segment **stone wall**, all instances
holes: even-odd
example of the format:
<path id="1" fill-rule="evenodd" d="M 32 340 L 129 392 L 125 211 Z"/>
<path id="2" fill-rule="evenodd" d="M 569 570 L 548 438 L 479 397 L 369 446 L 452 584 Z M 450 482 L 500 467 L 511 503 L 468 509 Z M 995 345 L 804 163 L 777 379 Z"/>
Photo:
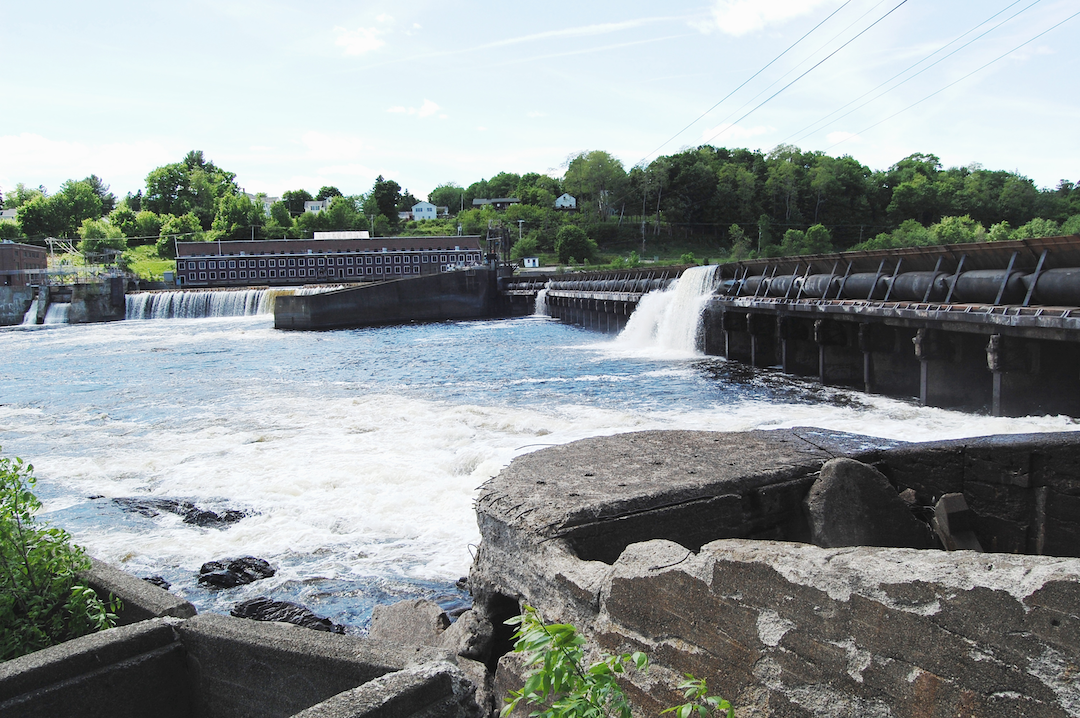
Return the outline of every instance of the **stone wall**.
<path id="1" fill-rule="evenodd" d="M 645 650 L 655 663 L 649 673 L 632 677 L 627 689 L 644 716 L 682 700 L 673 688 L 683 673 L 693 673 L 737 704 L 739 716 L 1080 716 L 1080 544 L 1073 540 L 1080 516 L 1068 509 L 1080 494 L 1079 440 L 1075 434 L 1014 436 L 918 445 L 805 429 L 735 434 L 700 432 L 645 432 L 586 440 L 522 456 L 480 490 L 478 518 L 483 538 L 470 578 L 478 608 L 496 626 L 524 603 L 539 608 L 548 620 L 572 622 L 605 651 Z M 828 548 L 813 545 L 804 500 L 827 460 L 852 457 L 879 469 L 897 492 L 905 490 L 917 517 L 946 492 L 967 496 L 979 541 L 996 552 L 864 547 Z M 520 680 L 520 665 L 511 654 L 501 658 L 495 681 L 499 691 Z M 496 651 L 510 648 L 506 635 Z"/>
<path id="2" fill-rule="evenodd" d="M 33 299 L 36 291 L 34 287 L 24 287 L 0 286 L 0 326 L 8 326 L 20 324 Z"/>

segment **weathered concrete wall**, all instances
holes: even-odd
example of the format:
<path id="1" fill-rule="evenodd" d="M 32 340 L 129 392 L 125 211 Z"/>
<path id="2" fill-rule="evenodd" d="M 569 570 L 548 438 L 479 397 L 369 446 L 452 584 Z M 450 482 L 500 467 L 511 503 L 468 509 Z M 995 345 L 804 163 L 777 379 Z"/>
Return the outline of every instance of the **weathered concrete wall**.
<path id="1" fill-rule="evenodd" d="M 98 283 L 74 285 L 67 323 L 73 324 L 115 321 L 124 319 L 126 313 L 125 284 L 123 278 L 115 277 Z"/>
<path id="2" fill-rule="evenodd" d="M 25 314 L 33 300 L 36 291 L 34 287 L 24 287 L 0 286 L 0 326 L 8 326 L 20 324 L 23 320 Z"/>
<path id="3" fill-rule="evenodd" d="M 371 285 L 312 295 L 277 297 L 274 310 L 275 327 L 279 329 L 309 330 L 367 326 L 415 321 L 435 321 L 494 317 L 499 303 L 494 274 L 491 270 L 467 270 L 399 279 Z"/>
<path id="4" fill-rule="evenodd" d="M 166 617 L 187 618 L 196 615 L 196 609 L 191 603 L 178 597 L 154 584 L 131 575 L 97 559 L 92 559 L 92 568 L 81 576 L 103 601 L 108 599 L 110 595 L 120 599 L 122 606 L 117 615 L 117 625 L 125 625 L 154 618 Z"/>
<path id="5" fill-rule="evenodd" d="M 152 715 L 168 718 L 188 718 L 191 704 L 184 651 L 167 619 L 155 619 L 82 637 L 0 664 L 0 715 L 4 718 L 50 718 L 79 715 L 125 718 Z"/>
<path id="6" fill-rule="evenodd" d="M 735 434 L 699 432 L 647 432 L 586 440 L 522 456 L 482 488 L 477 507 L 482 540 L 470 578 L 477 606 L 496 626 L 525 602 L 540 609 L 547 619 L 573 622 L 606 651 L 646 650 L 655 663 L 649 675 L 635 677 L 628 689 L 644 715 L 682 700 L 673 688 L 682 673 L 690 671 L 736 702 L 743 716 L 827 716 L 1080 715 L 1080 541 L 1074 540 L 1080 513 L 1070 509 L 1080 495 L 1080 437 L 1074 434 L 1016 436 L 911 445 L 809 429 Z M 869 547 L 832 549 L 809 545 L 802 501 L 825 461 L 843 455 L 874 465 L 900 490 L 912 488 L 917 509 L 952 491 L 968 496 L 980 542 L 999 551 L 1067 554 L 1063 557 Z M 497 691 L 513 684 L 521 667 L 504 655 L 495 679 Z"/>

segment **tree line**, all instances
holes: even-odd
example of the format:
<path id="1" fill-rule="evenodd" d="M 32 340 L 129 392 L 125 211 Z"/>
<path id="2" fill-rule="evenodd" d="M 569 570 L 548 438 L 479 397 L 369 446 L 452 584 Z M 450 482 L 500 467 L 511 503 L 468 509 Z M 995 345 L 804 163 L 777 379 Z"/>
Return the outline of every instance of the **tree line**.
<path id="1" fill-rule="evenodd" d="M 175 240 L 302 238 L 321 230 L 369 230 L 375 235 L 483 234 L 494 222 L 509 230 L 515 257 L 552 253 L 560 262 L 598 260 L 600 253 L 649 247 L 655 251 L 687 239 L 705 243 L 717 257 L 741 258 L 1080 233 L 1080 186 L 1063 178 L 1055 188 L 1039 188 L 1023 174 L 974 166 L 944 168 L 935 154 L 912 154 L 884 170 L 872 170 L 848 155 L 835 157 L 782 144 L 769 152 L 702 146 L 662 157 L 628 170 L 609 153 L 597 150 L 570 156 L 559 179 L 540 173 L 500 173 L 464 186 L 449 181 L 430 191 L 427 200 L 450 211 L 438 220 L 404 221 L 398 217 L 419 201 L 397 182 L 379 176 L 367 192 L 348 195 L 335 187 L 289 190 L 267 208 L 262 196 L 251 197 L 239 189 L 235 174 L 218 167 L 199 151 L 189 152 L 182 161 L 155 168 L 147 175 L 145 188 L 118 200 L 97 175 L 65 182 L 55 194 L 20 184 L 2 197 L 5 209 L 18 209 L 16 222 L 0 222 L 0 237 L 33 242 L 51 236 L 81 240 L 84 251 L 120 250 L 129 243 L 156 243 L 160 256 L 172 257 Z M 514 197 L 520 201 L 504 211 L 471 205 L 475 198 Z M 554 200 L 564 192 L 576 197 L 577 207 L 573 212 L 555 210 Z M 304 212 L 305 201 L 328 200 L 323 212 Z"/>

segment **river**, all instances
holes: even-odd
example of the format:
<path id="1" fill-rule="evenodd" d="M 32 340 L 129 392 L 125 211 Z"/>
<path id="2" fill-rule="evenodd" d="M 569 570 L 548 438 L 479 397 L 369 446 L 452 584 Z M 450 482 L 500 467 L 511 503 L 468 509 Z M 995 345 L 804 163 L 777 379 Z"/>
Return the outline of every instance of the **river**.
<path id="1" fill-rule="evenodd" d="M 472 507 L 477 487 L 521 453 L 590 436 L 648 429 L 740 430 L 808 425 L 907 440 L 927 440 L 1006 432 L 1073 430 L 1077 425 L 1067 417 L 999 418 L 967 415 L 839 389 L 699 355 L 688 342 L 700 293 L 675 290 L 647 296 L 622 336 L 612 338 L 539 316 L 493 321 L 452 322 L 311 333 L 276 331 L 270 314 L 226 317 L 132 320 L 107 324 L 23 326 L 0 331 L 0 448 L 34 463 L 47 519 L 69 530 L 90 553 L 140 576 L 161 575 L 201 611 L 225 612 L 238 601 L 260 595 L 300 602 L 357 632 L 367 623 L 373 604 L 426 596 L 451 609 L 468 602 L 454 580 L 466 574 L 479 536 Z M 243 555 L 263 556 L 279 570 L 273 578 L 227 591 L 204 590 L 195 579 L 204 561 Z M 195 527 L 169 511 L 143 516 L 112 499 L 177 498 L 214 511 L 243 510 L 247 517 L 224 529 Z"/>

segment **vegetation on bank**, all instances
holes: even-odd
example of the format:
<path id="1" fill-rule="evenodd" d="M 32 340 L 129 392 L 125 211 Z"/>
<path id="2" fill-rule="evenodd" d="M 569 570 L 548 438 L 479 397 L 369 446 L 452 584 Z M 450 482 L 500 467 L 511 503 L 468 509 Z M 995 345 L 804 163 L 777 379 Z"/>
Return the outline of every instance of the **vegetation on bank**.
<path id="1" fill-rule="evenodd" d="M 32 467 L 19 459 L 0 458 L 0 662 L 115 625 L 119 601 L 103 602 L 92 589 L 79 579 L 78 573 L 90 569 L 91 563 L 84 550 L 71 542 L 71 536 L 61 529 L 47 526 L 35 518 L 42 505 L 32 491 L 35 481 Z"/>
<path id="2" fill-rule="evenodd" d="M 650 667 L 648 657 L 642 652 L 625 653 L 613 656 L 602 655 L 598 661 L 588 664 L 585 660 L 585 640 L 572 624 L 546 624 L 536 608 L 525 606 L 522 614 L 507 620 L 506 624 L 516 626 L 514 651 L 524 654 L 528 672 L 522 689 L 510 691 L 500 715 L 506 718 L 522 703 L 538 707 L 529 715 L 538 718 L 631 718 L 632 708 L 618 679 L 631 669 L 644 672 Z M 678 687 L 689 701 L 666 709 L 662 713 L 674 713 L 677 718 L 732 718 L 734 711 L 730 703 L 719 696 L 709 696 L 706 680 L 688 675 Z"/>
<path id="3" fill-rule="evenodd" d="M 1063 178 L 1055 188 L 1040 188 L 1019 173 L 970 166 L 945 168 L 934 154 L 912 154 L 885 170 L 872 170 L 849 156 L 835 157 L 782 144 L 769 152 L 702 145 L 626 170 L 619 161 L 604 151 L 584 152 L 568 160 L 562 177 L 502 172 L 464 186 L 451 182 L 437 186 L 427 200 L 450 211 L 441 219 L 405 222 L 398 217 L 419 201 L 406 189 L 381 175 L 367 192 L 348 195 L 333 186 L 288 191 L 268 206 L 240 191 L 234 173 L 218 167 L 198 150 L 148 173 L 146 187 L 119 200 L 98 176 L 64 182 L 56 193 L 20 184 L 3 195 L 3 207 L 18 210 L 18 222 L 0 222 L 0 237 L 36 243 L 49 236 L 72 239 L 89 259 L 112 262 L 123 256 L 143 277 L 159 276 L 170 266 L 149 261 L 173 259 L 177 240 L 303 238 L 323 230 L 368 230 L 375 236 L 485 234 L 494 226 L 512 245 L 512 257 L 537 256 L 550 265 L 621 268 L 639 262 L 680 263 L 686 253 L 714 262 L 835 251 L 1025 238 L 1080 232 L 1080 186 Z M 489 205 L 473 208 L 473 198 L 515 197 L 521 201 L 500 212 Z M 577 199 L 576 212 L 555 210 L 554 201 L 565 191 Z M 304 202 L 325 199 L 327 210 L 305 213 Z M 154 247 L 132 255 L 130 247 Z"/>

